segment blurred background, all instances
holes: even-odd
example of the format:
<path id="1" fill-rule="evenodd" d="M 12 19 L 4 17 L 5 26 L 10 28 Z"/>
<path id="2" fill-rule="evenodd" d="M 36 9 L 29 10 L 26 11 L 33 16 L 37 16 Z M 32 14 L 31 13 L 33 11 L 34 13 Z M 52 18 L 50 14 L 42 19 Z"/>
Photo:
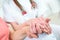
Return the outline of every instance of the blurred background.
<path id="1" fill-rule="evenodd" d="M 60 12 L 55 14 L 51 14 L 47 17 L 51 18 L 51 23 L 55 24 L 60 27 Z M 8 2 L 10 0 L 0 0 L 0 17 L 4 18 L 3 17 L 3 13 L 4 13 L 2 8 L 2 4 L 4 4 L 4 2 Z M 57 40 L 60 40 L 60 32 L 57 33 L 57 31 L 55 31 L 55 35 L 57 36 Z M 57 0 L 59 3 L 60 6 L 60 0 Z"/>

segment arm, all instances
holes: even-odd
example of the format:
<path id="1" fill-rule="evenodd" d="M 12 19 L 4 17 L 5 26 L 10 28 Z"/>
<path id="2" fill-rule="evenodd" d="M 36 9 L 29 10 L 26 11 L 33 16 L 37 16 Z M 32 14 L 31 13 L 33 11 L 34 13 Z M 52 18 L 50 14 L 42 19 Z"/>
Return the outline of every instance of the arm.
<path id="1" fill-rule="evenodd" d="M 12 26 L 17 29 L 17 30 L 12 33 L 10 37 L 11 37 L 12 40 L 24 40 L 25 37 L 29 35 L 32 37 L 36 38 L 36 35 L 32 33 L 31 33 L 29 29 L 30 29 L 30 27 L 25 25 L 25 24 L 18 25 L 15 23 L 11 23 Z M 17 26 L 19 27 L 16 27 Z"/>
<path id="2" fill-rule="evenodd" d="M 16 22 L 12 22 L 8 23 L 14 28 L 12 29 L 17 30 L 19 26 Z"/>
<path id="3" fill-rule="evenodd" d="M 11 24 L 11 25 L 14 29 L 15 31 L 10 34 L 10 39 L 13 40 L 23 40 L 26 36 L 26 32 L 25 32 L 27 28 L 28 30 L 27 26 L 26 28 L 20 27 L 23 25 L 19 25 L 15 22 L 11 22 L 12 23 L 8 23 Z M 12 31 L 12 30 L 11 29 L 11 31 Z"/>
<path id="4" fill-rule="evenodd" d="M 26 36 L 26 29 L 29 29 L 27 28 L 28 27 L 17 30 L 11 34 L 11 39 L 14 40 L 24 40 L 24 39 Z"/>
<path id="5" fill-rule="evenodd" d="M 11 25 L 14 29 L 15 31 L 10 35 L 12 36 L 10 36 L 12 40 L 17 40 L 15 39 L 19 40 L 22 39 L 22 40 L 27 36 L 29 35 L 35 38 L 36 38 L 36 35 L 31 33 L 29 30 L 31 28 L 29 26 L 27 27 L 26 23 L 20 24 L 15 23 L 17 22 L 12 22 L 8 23 L 11 24 Z M 28 20 L 28 22 L 29 22 L 29 21 Z M 21 37 L 22 37 L 22 38 L 21 39 Z"/>
<path id="6" fill-rule="evenodd" d="M 14 31 L 15 30 L 21 29 L 20 28 L 25 26 L 25 22 L 24 24 L 18 24 L 15 22 L 6 22 L 9 24 L 13 27 Z"/>

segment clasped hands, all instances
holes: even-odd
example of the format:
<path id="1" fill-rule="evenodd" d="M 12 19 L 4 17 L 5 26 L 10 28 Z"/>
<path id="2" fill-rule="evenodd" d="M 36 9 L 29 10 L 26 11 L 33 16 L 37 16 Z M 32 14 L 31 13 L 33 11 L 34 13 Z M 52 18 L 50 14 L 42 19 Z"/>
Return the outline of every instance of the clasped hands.
<path id="1" fill-rule="evenodd" d="M 51 34 L 51 28 L 49 24 L 50 19 L 41 17 L 37 18 L 31 19 L 27 21 L 22 24 L 21 25 L 18 30 L 17 30 L 11 35 L 11 39 L 14 40 L 25 40 L 23 39 L 27 36 L 30 38 L 38 38 L 38 34 L 46 33 L 47 34 Z"/>
<path id="2" fill-rule="evenodd" d="M 33 38 L 37 38 L 38 36 L 38 34 L 47 33 L 45 34 L 50 34 L 51 32 L 51 28 L 49 24 L 50 19 L 41 17 L 32 19 L 29 20 L 24 23 L 24 27 L 28 27 L 28 30 L 26 30 L 26 33 L 28 37 Z"/>

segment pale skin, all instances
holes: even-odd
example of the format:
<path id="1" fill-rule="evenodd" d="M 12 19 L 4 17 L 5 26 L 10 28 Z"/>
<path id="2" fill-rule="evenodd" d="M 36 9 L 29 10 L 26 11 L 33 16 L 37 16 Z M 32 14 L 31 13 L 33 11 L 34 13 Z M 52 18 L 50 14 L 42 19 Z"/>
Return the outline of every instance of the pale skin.
<path id="1" fill-rule="evenodd" d="M 35 38 L 37 38 L 37 36 L 36 35 L 29 32 L 29 27 L 27 25 L 26 27 L 22 27 L 22 28 L 16 31 L 11 34 L 11 40 L 25 40 L 23 39 L 27 36 L 27 32 L 28 33 Z"/>
<path id="2" fill-rule="evenodd" d="M 43 24 L 45 24 L 45 25 L 41 25 L 40 27 L 38 23 L 38 26 L 36 26 L 36 27 L 32 26 L 33 27 L 33 29 L 31 28 L 31 26 L 27 25 L 27 23 L 29 24 L 29 21 L 31 22 L 32 21 L 33 23 L 38 20 L 37 19 L 34 19 L 35 21 L 32 21 L 33 19 L 28 21 L 27 21 L 27 23 L 26 22 L 24 24 L 19 25 L 14 22 L 11 23 L 11 24 L 15 30 L 13 33 L 11 33 L 11 38 L 12 40 L 24 40 L 25 37 L 28 36 L 32 38 L 37 38 L 38 37 L 38 35 L 36 35 L 36 32 L 37 34 L 41 34 L 42 32 L 45 32 L 45 33 L 50 34 L 51 33 L 51 30 L 50 28 L 49 25 L 47 25 L 49 20 L 48 19 L 45 20 L 47 22 L 47 24 L 44 23 Z M 41 20 L 40 21 L 42 23 L 42 21 L 44 21 L 44 20 L 42 20 L 43 18 L 41 19 L 40 17 Z M 46 27 L 45 25 L 47 25 Z M 32 29 L 33 31 L 31 31 Z M 37 29 L 39 29 L 37 30 Z M 48 31 L 48 30 L 50 30 Z M 21 31 L 23 31 L 21 32 Z M 44 27 L 43 27 L 44 26 Z M 34 30 L 33 29 L 34 29 Z M 35 31 L 36 30 L 36 31 Z M 22 38 L 21 38 L 22 37 Z"/>

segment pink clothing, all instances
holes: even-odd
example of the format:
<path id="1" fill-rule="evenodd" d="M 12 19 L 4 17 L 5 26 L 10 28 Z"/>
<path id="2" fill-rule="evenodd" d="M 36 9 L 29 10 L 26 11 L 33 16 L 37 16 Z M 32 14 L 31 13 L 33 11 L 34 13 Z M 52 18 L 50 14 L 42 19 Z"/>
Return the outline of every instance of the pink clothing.
<path id="1" fill-rule="evenodd" d="M 0 17 L 0 40 L 9 40 L 9 30 L 7 25 Z"/>

